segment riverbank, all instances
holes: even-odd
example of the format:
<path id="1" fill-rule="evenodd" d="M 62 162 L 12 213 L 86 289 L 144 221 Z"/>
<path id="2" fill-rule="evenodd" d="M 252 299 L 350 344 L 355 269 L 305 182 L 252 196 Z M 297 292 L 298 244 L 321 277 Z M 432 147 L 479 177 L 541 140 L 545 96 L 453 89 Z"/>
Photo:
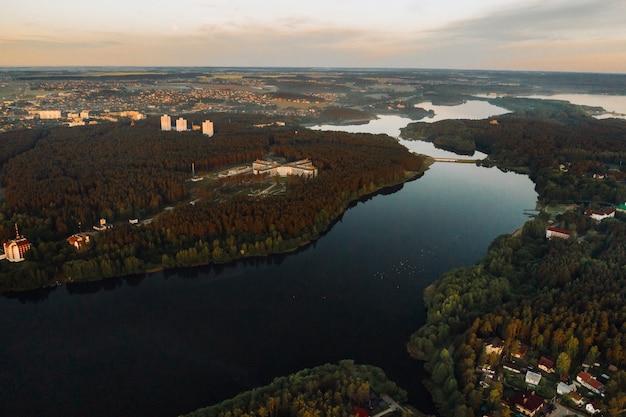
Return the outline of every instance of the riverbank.
<path id="1" fill-rule="evenodd" d="M 224 256 L 219 260 L 213 259 L 209 262 L 195 262 L 182 266 L 187 267 L 197 267 L 211 265 L 222 265 L 246 259 L 267 257 L 267 256 L 293 253 L 312 244 L 326 234 L 345 212 L 349 208 L 361 201 L 365 201 L 377 195 L 386 193 L 397 188 L 406 182 L 415 180 L 424 174 L 434 161 L 427 157 L 423 157 L 424 161 L 420 170 L 414 171 L 405 171 L 402 180 L 386 182 L 378 186 L 359 189 L 352 197 L 347 199 L 334 210 L 335 215 L 328 218 L 327 226 L 323 228 L 316 228 L 316 234 L 309 234 L 309 238 L 303 240 L 301 237 L 283 241 L 283 247 L 276 250 L 252 251 L 234 251 L 228 256 Z M 112 274 L 108 276 L 97 276 L 79 277 L 62 274 L 57 274 L 53 280 L 42 285 L 35 285 L 19 287 L 3 288 L 0 284 L 0 292 L 21 292 L 44 288 L 50 288 L 69 283 L 88 282 L 93 282 L 109 278 L 116 278 L 123 277 L 130 274 Z M 135 270 L 132 275 L 151 273 L 181 267 L 180 265 L 169 265 L 163 263 L 150 265 L 142 270 Z M 171 259 L 175 258 L 176 254 L 172 252 Z M 248 242 L 247 245 L 254 245 L 254 242 Z"/>

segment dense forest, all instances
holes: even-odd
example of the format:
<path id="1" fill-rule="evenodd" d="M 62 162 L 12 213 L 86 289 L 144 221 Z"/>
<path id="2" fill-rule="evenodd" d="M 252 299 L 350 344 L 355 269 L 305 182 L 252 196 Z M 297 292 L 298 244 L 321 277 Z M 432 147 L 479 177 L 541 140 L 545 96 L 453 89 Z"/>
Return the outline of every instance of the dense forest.
<path id="1" fill-rule="evenodd" d="M 388 186 L 400 184 L 417 175 L 424 167 L 423 161 L 388 136 L 311 131 L 294 126 L 259 128 L 252 125 L 269 120 L 258 116 L 213 114 L 216 135 L 210 139 L 199 132 L 164 132 L 159 129 L 158 120 L 149 119 L 135 124 L 107 124 L 68 129 L 60 127 L 42 131 L 19 131 L 2 134 L 0 183 L 4 191 L 0 213 L 0 237 L 4 241 L 13 237 L 15 223 L 32 244 L 24 262 L 18 264 L 0 263 L 1 291 L 47 286 L 66 279 L 79 280 L 126 275 L 162 267 L 168 268 L 227 262 L 242 257 L 259 256 L 291 250 L 316 239 L 332 225 L 352 202 Z M 250 177 L 218 179 L 212 174 L 219 170 L 271 155 L 289 161 L 309 158 L 320 171 L 316 178 L 289 177 L 282 180 L 287 188 L 284 195 L 251 196 L 233 193 L 227 198 L 219 190 L 236 182 L 245 183 L 259 180 Z M 102 217 L 116 227 L 94 235 L 90 246 L 77 250 L 66 242 L 70 234 L 91 229 Z M 199 184 L 190 182 L 192 162 L 197 171 L 212 178 Z M 151 219 L 142 226 L 130 225 L 129 219 Z M 203 118 L 191 119 L 197 125 Z"/>
<path id="2" fill-rule="evenodd" d="M 568 381 L 582 369 L 582 364 L 600 364 L 600 369 L 610 374 L 605 396 L 599 399 L 599 407 L 609 415 L 617 415 L 626 408 L 626 314 L 624 307 L 626 282 L 626 216 L 618 211 L 616 217 L 597 222 L 583 213 L 586 208 L 625 202 L 626 196 L 622 159 L 626 152 L 626 123 L 618 120 L 598 121 L 574 111 L 559 116 L 545 111 L 539 114 L 514 114 L 498 117 L 498 124 L 487 121 L 449 121 L 428 126 L 423 124 L 412 125 L 405 133 L 434 140 L 440 135 L 453 136 L 476 143 L 476 148 L 489 153 L 490 162 L 502 167 L 528 171 L 535 182 L 541 203 L 579 203 L 578 208 L 555 215 L 542 212 L 533 220 L 526 223 L 519 233 L 500 237 L 493 242 L 485 258 L 475 266 L 449 271 L 425 291 L 424 297 L 428 312 L 427 323 L 413 335 L 407 346 L 412 357 L 425 361 L 430 377 L 428 384 L 441 413 L 446 416 L 473 416 L 483 412 L 485 406 L 499 415 L 510 415 L 510 410 L 502 405 L 502 399 L 511 394 L 512 387 L 509 378 L 485 385 L 481 370 L 499 363 L 519 350 L 522 345 L 528 346 L 530 354 L 523 361 L 530 368 L 536 367 L 541 355 L 556 360 L 556 376 L 552 383 L 538 386 L 536 391 L 545 398 L 555 397 L 554 387 L 559 380 Z M 496 336 L 505 343 L 502 357 L 486 354 L 485 344 Z M 556 225 L 571 232 L 571 239 L 546 239 L 546 227 Z M 525 389 L 523 382 L 517 389 Z"/>
<path id="3" fill-rule="evenodd" d="M 386 378 L 384 372 L 379 368 L 366 365 L 356 365 L 352 360 L 345 360 L 336 365 L 327 364 L 311 369 L 306 369 L 289 376 L 276 378 L 271 384 L 240 394 L 232 399 L 188 414 L 187 417 L 224 417 L 241 416 L 282 417 L 347 416 L 359 415 L 359 408 L 371 414 L 386 409 L 390 406 L 382 400 L 382 395 L 387 395 L 397 402 L 406 402 L 406 393 Z M 398 412 L 406 416 L 416 416 L 421 414 L 407 407 Z"/>
<path id="4" fill-rule="evenodd" d="M 494 103 L 508 108 L 517 106 L 526 109 L 487 120 L 452 120 L 430 123 L 413 122 L 402 130 L 402 136 L 408 139 L 417 139 L 431 141 L 443 148 L 457 151 L 463 154 L 471 154 L 475 149 L 489 155 L 482 164 L 528 173 L 535 184 L 540 200 L 546 204 L 599 200 L 613 204 L 626 202 L 626 188 L 618 186 L 626 177 L 626 121 L 618 119 L 598 120 L 588 116 L 582 108 L 556 101 L 506 98 L 494 100 Z M 604 181 L 587 181 L 594 176 L 606 177 Z"/>

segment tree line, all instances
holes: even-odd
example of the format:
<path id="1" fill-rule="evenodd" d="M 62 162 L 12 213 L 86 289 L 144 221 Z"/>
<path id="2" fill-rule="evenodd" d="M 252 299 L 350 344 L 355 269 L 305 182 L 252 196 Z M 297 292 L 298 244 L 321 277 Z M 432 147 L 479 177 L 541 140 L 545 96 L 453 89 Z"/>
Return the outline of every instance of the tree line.
<path id="1" fill-rule="evenodd" d="M 337 365 L 327 364 L 315 368 L 303 370 L 289 376 L 276 378 L 271 384 L 238 395 L 230 400 L 190 413 L 185 417 L 218 417 L 249 416 L 272 417 L 313 417 L 322 415 L 347 417 L 355 415 L 354 407 L 359 407 L 369 411 L 377 409 L 381 395 L 386 394 L 398 402 L 406 402 L 406 393 L 389 380 L 381 369 L 367 365 L 358 365 L 350 360 L 343 360 Z M 418 415 L 418 413 L 407 410 L 405 415 Z"/>
<path id="2" fill-rule="evenodd" d="M 446 416 L 476 415 L 484 405 L 507 415 L 501 404 L 504 385 L 495 381 L 487 390 L 480 387 L 478 366 L 497 363 L 497 357 L 485 355 L 485 341 L 496 336 L 504 340 L 504 351 L 508 354 L 516 352 L 523 343 L 531 348 L 530 363 L 536 366 L 540 356 L 552 357 L 560 376 L 576 374 L 583 362 L 610 364 L 622 369 L 626 366 L 626 313 L 623 307 L 626 296 L 626 276 L 622 267 L 626 261 L 626 216 L 620 213 L 614 218 L 598 223 L 583 214 L 582 209 L 560 214 L 554 223 L 572 232 L 573 238 L 546 240 L 545 233 L 550 216 L 544 213 L 525 224 L 519 234 L 501 236 L 492 243 L 484 259 L 476 265 L 447 272 L 425 291 L 424 297 L 428 312 L 426 324 L 413 335 L 406 348 L 413 357 L 425 361 L 430 377 L 427 383 L 442 414 Z M 568 202 L 584 199 L 591 205 L 604 201 L 623 202 L 625 189 L 619 171 L 611 171 L 612 181 L 593 179 L 591 173 L 610 164 L 616 169 L 626 147 L 624 123 L 617 121 L 595 121 L 577 114 L 574 121 L 571 117 L 527 119 L 525 114 L 501 117 L 497 126 L 485 121 L 455 121 L 432 127 L 419 126 L 420 134 L 450 133 L 460 129 L 460 134 L 483 148 L 498 165 L 529 168 L 542 202 Z M 600 407 L 613 416 L 626 406 L 626 371 L 613 372 Z"/>

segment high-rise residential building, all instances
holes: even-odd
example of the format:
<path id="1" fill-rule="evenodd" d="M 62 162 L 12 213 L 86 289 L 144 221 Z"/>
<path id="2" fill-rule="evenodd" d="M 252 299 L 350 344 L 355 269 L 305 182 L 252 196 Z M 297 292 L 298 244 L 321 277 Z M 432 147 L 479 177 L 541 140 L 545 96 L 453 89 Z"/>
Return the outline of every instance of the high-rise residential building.
<path id="1" fill-rule="evenodd" d="M 187 129 L 187 120 L 181 117 L 179 117 L 176 121 L 176 131 L 180 132 L 188 130 Z"/>
<path id="2" fill-rule="evenodd" d="M 202 133 L 211 137 L 214 135 L 214 129 L 213 122 L 209 120 L 207 120 L 202 123 Z"/>
<path id="3" fill-rule="evenodd" d="M 162 115 L 161 118 L 161 130 L 166 131 L 170 131 L 172 127 L 171 121 L 171 117 L 168 115 Z"/>

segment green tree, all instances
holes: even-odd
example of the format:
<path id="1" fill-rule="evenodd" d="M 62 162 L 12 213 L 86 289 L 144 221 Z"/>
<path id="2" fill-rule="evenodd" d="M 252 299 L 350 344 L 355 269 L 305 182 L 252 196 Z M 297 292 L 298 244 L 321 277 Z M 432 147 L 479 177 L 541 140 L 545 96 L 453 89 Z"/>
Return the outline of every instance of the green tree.
<path id="1" fill-rule="evenodd" d="M 567 352 L 563 352 L 558 355 L 556 363 L 556 368 L 557 372 L 561 375 L 568 375 L 571 364 L 571 359 Z"/>

